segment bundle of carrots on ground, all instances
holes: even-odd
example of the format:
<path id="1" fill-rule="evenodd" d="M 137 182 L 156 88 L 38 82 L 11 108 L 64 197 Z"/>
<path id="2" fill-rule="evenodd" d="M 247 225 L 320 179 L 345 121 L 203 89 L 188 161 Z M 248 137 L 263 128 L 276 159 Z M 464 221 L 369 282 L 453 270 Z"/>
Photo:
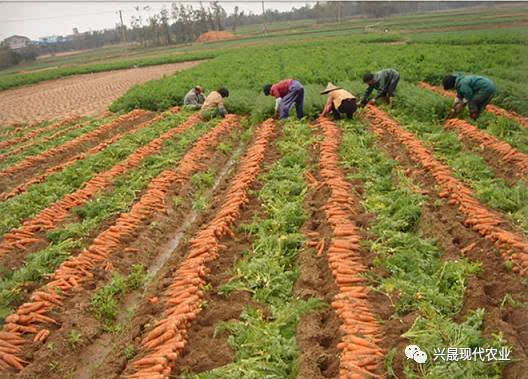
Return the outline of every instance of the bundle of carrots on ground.
<path id="1" fill-rule="evenodd" d="M 496 115 L 504 117 L 517 122 L 524 127 L 528 127 L 528 118 L 520 115 L 513 111 L 508 111 L 506 110 L 491 104 L 486 105 L 486 111 L 487 111 Z M 456 96 L 454 92 L 451 92 L 424 82 L 420 81 L 418 84 L 419 87 L 429 90 L 444 96 L 453 98 Z"/>
<path id="2" fill-rule="evenodd" d="M 499 158 L 513 165 L 523 174 L 528 174 L 528 155 L 520 152 L 505 142 L 501 141 L 490 135 L 481 131 L 476 127 L 463 120 L 455 119 L 450 119 L 443 125 L 447 130 L 451 129 L 456 131 L 460 138 L 467 138 L 477 143 L 481 146 L 488 149 L 497 154 Z"/>
<path id="3" fill-rule="evenodd" d="M 59 172 L 78 161 L 95 154 L 103 150 L 116 142 L 125 136 L 133 134 L 139 130 L 152 124 L 160 121 L 165 117 L 167 113 L 156 116 L 156 117 L 151 120 L 144 122 L 129 130 L 117 134 L 85 152 L 80 153 L 76 155 L 68 160 L 50 168 L 40 175 L 29 179 L 25 182 L 19 185 L 10 191 L 0 194 L 0 201 L 6 200 L 10 198 L 18 195 L 26 191 L 31 186 L 43 182 L 49 176 L 54 173 Z M 179 107 L 170 108 L 167 112 L 171 113 L 175 113 L 179 112 Z"/>
<path id="4" fill-rule="evenodd" d="M 121 214 L 115 223 L 96 237 L 91 245 L 78 255 L 63 262 L 51 276 L 52 281 L 33 294 L 28 302 L 21 305 L 10 320 L 14 321 L 4 325 L 4 331 L 14 333 L 20 337 L 24 334 L 35 334 L 39 333 L 37 326 L 56 322 L 44 315 L 56 306 L 61 306 L 65 295 L 71 294 L 73 290 L 78 289 L 82 283 L 93 277 L 92 270 L 99 264 L 104 263 L 111 254 L 119 249 L 122 242 L 134 235 L 138 228 L 157 213 L 166 211 L 165 195 L 174 184 L 187 181 L 193 173 L 203 166 L 206 153 L 212 155 L 214 151 L 212 150 L 222 134 L 238 125 L 236 116 L 229 116 L 220 123 L 211 131 L 202 137 L 186 154 L 175 171 L 166 170 L 150 182 L 144 194 L 128 213 Z M 191 126 L 200 120 L 198 115 L 193 115 L 179 126 L 182 130 Z M 39 316 L 23 320 L 15 316 Z M 7 362 L 12 367 L 20 369 L 20 367 Z M 15 351 L 11 358 L 18 359 Z"/>
<path id="5" fill-rule="evenodd" d="M 34 156 L 30 156 L 20 162 L 1 171 L 0 172 L 0 178 L 12 175 L 29 168 L 37 166 L 53 157 L 63 153 L 67 151 L 75 149 L 83 143 L 96 138 L 118 127 L 120 124 L 133 121 L 149 113 L 149 112 L 141 109 L 137 109 L 130 112 L 117 118 L 111 122 L 95 129 L 61 145 L 43 152 Z"/>
<path id="6" fill-rule="evenodd" d="M 330 190 L 330 195 L 324 206 L 325 215 L 332 231 L 332 237 L 327 253 L 329 264 L 339 291 L 332 304 L 342 323 L 341 329 L 344 333 L 343 340 L 337 345 L 342 352 L 340 363 L 340 378 L 381 378 L 384 354 L 379 345 L 382 331 L 371 311 L 367 300 L 368 290 L 361 274 L 367 270 L 362 261 L 359 243 L 360 237 L 354 222 L 350 220 L 351 210 L 353 215 L 353 201 L 351 197 L 351 185 L 345 179 L 339 165 L 338 149 L 340 138 L 340 131 L 334 123 L 325 118 L 319 118 L 318 122 L 321 127 L 324 137 L 320 145 L 320 172 L 325 184 Z"/>
<path id="7" fill-rule="evenodd" d="M 23 142 L 30 140 L 37 136 L 46 132 L 51 131 L 59 127 L 72 123 L 76 121 L 81 118 L 78 116 L 71 116 L 63 120 L 50 125 L 30 132 L 23 136 L 10 139 L 0 142 L 0 149 Z M 4 154 L 0 155 L 0 160 L 3 159 L 3 155 Z"/>
<path id="8" fill-rule="evenodd" d="M 40 212 L 33 218 L 24 222 L 22 226 L 12 230 L 6 234 L 0 244 L 0 256 L 3 256 L 12 251 L 18 249 L 24 250 L 34 243 L 39 242 L 36 236 L 38 232 L 47 231 L 54 228 L 69 215 L 72 208 L 77 207 L 85 203 L 97 193 L 110 186 L 115 178 L 134 167 L 137 167 L 144 158 L 155 153 L 159 152 L 164 142 L 193 125 L 199 121 L 199 115 L 193 115 L 188 121 L 166 132 L 146 145 L 139 148 L 126 159 L 115 165 L 111 169 L 101 172 L 92 178 L 76 191 L 70 194 L 66 195 L 60 200 Z M 150 121 L 149 124 L 161 119 L 165 115 L 161 115 Z"/>
<path id="9" fill-rule="evenodd" d="M 248 201 L 247 193 L 260 171 L 260 164 L 263 160 L 269 143 L 274 132 L 274 124 L 272 120 L 267 120 L 260 126 L 253 144 L 241 160 L 237 175 L 233 178 L 219 209 L 213 220 L 200 230 L 190 242 L 190 248 L 187 256 L 174 275 L 174 281 L 166 291 L 164 298 L 166 309 L 164 318 L 156 323 L 154 328 L 148 332 L 141 343 L 147 354 L 141 354 L 141 358 L 132 361 L 126 371 L 131 373 L 126 377 L 131 378 L 169 378 L 173 365 L 185 345 L 187 333 L 191 323 L 198 313 L 203 297 L 202 289 L 205 284 L 205 277 L 208 272 L 207 264 L 216 259 L 223 246 L 219 242 L 225 236 L 233 237 L 233 233 L 229 229 L 240 216 L 241 209 Z"/>
<path id="10" fill-rule="evenodd" d="M 377 134 L 389 133 L 405 146 L 412 160 L 421 164 L 426 170 L 430 172 L 441 190 L 438 196 L 448 198 L 451 205 L 458 205 L 458 210 L 465 218 L 465 224 L 470 226 L 480 234 L 495 244 L 503 257 L 512 259 L 514 266 L 512 270 L 523 275 L 528 275 L 528 243 L 518 234 L 507 230 L 499 225 L 506 222 L 498 215 L 485 208 L 473 195 L 473 191 L 458 180 L 454 178 L 449 168 L 435 159 L 430 151 L 426 149 L 414 135 L 400 127 L 396 122 L 388 117 L 384 112 L 373 106 L 369 106 L 364 114 Z"/>

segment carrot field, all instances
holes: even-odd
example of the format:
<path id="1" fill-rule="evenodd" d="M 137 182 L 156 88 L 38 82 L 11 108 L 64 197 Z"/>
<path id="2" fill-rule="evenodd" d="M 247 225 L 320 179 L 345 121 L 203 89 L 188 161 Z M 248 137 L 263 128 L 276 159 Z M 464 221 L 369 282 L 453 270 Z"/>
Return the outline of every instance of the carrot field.
<path id="1" fill-rule="evenodd" d="M 302 378 L 528 378 L 528 130 L 527 49 L 516 30 L 491 29 L 470 38 L 461 33 L 450 44 L 449 33 L 427 34 L 396 44 L 394 35 L 340 35 L 219 51 L 194 68 L 131 88 L 100 117 L 79 116 L 0 127 L 0 378 Z M 350 121 L 318 117 L 326 99 L 319 94 L 329 80 L 359 97 L 365 88 L 360 79 L 363 71 L 397 67 L 402 77 L 393 104 L 362 107 Z M 439 87 L 443 74 L 458 71 L 487 75 L 496 81 L 499 93 L 475 122 L 464 112 L 457 119 L 444 120 L 455 95 Z M 305 88 L 305 118 L 272 120 L 274 100 L 262 94 L 262 84 L 289 77 L 300 79 Z M 229 89 L 226 118 L 205 119 L 181 106 L 182 97 L 196 83 L 208 91 L 222 85 Z M 424 362 L 405 356 L 408 345 L 417 345 L 427 358 Z"/>

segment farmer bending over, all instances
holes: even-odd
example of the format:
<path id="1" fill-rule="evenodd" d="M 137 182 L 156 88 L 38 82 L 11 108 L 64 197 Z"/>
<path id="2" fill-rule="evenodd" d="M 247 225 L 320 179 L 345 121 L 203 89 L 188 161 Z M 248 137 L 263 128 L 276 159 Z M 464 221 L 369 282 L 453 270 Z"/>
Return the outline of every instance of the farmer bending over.
<path id="1" fill-rule="evenodd" d="M 190 109 L 197 110 L 201 108 L 204 101 L 203 90 L 201 86 L 197 85 L 192 89 L 185 95 L 183 103 L 184 103 L 184 106 Z"/>
<path id="2" fill-rule="evenodd" d="M 394 96 L 394 92 L 400 79 L 400 75 L 399 72 L 390 68 L 373 73 L 366 73 L 363 77 L 363 82 L 369 85 L 368 86 L 360 103 L 360 106 L 365 106 L 368 102 L 373 90 L 377 89 L 377 94 L 374 100 L 369 103 L 374 104 L 380 97 L 385 103 L 390 104 L 391 100 L 390 98 Z"/>
<path id="3" fill-rule="evenodd" d="M 331 112 L 333 116 L 337 119 L 341 118 L 340 112 L 346 114 L 347 118 L 351 119 L 353 117 L 353 113 L 357 110 L 356 99 L 352 94 L 345 90 L 340 87 L 338 87 L 329 82 L 325 90 L 320 93 L 323 94 L 328 94 L 328 98 L 325 106 L 320 116 L 324 116 Z"/>
<path id="4" fill-rule="evenodd" d="M 470 75 L 466 76 L 459 72 L 458 74 L 445 76 L 443 80 L 443 86 L 445 90 L 456 88 L 456 99 L 451 109 L 446 118 L 450 118 L 456 116 L 468 103 L 469 114 L 472 119 L 477 119 L 480 113 L 492 99 L 496 93 L 496 86 L 494 82 L 488 78 L 482 76 Z"/>
<path id="5" fill-rule="evenodd" d="M 297 118 L 299 119 L 303 117 L 304 89 L 299 81 L 291 79 L 286 79 L 274 84 L 268 84 L 264 86 L 263 91 L 266 96 L 273 96 L 276 98 L 275 113 L 275 118 L 284 119 L 288 117 L 290 109 L 295 102 Z"/>
<path id="6" fill-rule="evenodd" d="M 200 114 L 203 118 L 211 118 L 219 115 L 223 118 L 228 113 L 225 109 L 223 99 L 229 96 L 229 91 L 225 88 L 221 88 L 216 91 L 213 91 L 209 93 L 204 102 L 201 109 Z"/>

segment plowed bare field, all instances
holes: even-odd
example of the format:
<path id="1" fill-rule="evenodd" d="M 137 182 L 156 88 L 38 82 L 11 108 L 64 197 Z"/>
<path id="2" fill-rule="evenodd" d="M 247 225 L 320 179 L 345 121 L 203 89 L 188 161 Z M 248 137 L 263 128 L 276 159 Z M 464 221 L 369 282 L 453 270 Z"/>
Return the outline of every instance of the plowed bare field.
<path id="1" fill-rule="evenodd" d="M 0 122 L 10 123 L 48 119 L 76 114 L 89 115 L 97 115 L 103 113 L 112 102 L 132 86 L 150 80 L 160 78 L 178 71 L 191 68 L 200 62 L 184 62 L 182 63 L 170 64 L 82 75 L 43 82 L 38 84 L 2 91 L 0 95 Z"/>

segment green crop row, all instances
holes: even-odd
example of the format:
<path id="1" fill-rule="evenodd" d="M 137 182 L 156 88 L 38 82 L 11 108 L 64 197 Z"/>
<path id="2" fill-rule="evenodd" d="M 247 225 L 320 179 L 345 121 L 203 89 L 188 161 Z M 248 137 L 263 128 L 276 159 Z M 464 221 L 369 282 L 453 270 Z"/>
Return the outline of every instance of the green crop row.
<path id="1" fill-rule="evenodd" d="M 76 190 L 98 173 L 103 172 L 130 155 L 139 147 L 145 145 L 165 131 L 173 127 L 186 116 L 183 112 L 169 115 L 160 122 L 125 136 L 99 153 L 87 157 L 46 178 L 44 182 L 29 187 L 27 191 L 17 196 L 0 203 L 0 212 L 3 216 L 0 223 L 0 235 L 20 225 L 22 221 L 37 214 L 41 210 L 58 200 L 65 195 Z"/>
<path id="2" fill-rule="evenodd" d="M 239 320 L 221 324 L 216 328 L 230 332 L 228 342 L 235 354 L 233 362 L 222 367 L 194 376 L 200 378 L 283 378 L 294 377 L 297 356 L 296 335 L 297 321 L 303 313 L 320 306 L 320 302 L 314 299 L 304 301 L 293 297 L 293 286 L 298 275 L 296 264 L 296 257 L 303 244 L 303 236 L 299 230 L 306 218 L 303 207 L 303 201 L 306 190 L 304 175 L 308 160 L 307 146 L 311 143 L 310 130 L 306 123 L 288 122 L 283 127 L 284 134 L 276 144 L 281 156 L 260 178 L 263 185 L 258 194 L 258 198 L 263 208 L 263 217 L 256 216 L 253 221 L 239 228 L 254 237 L 254 241 L 251 247 L 235 265 L 236 278 L 220 287 L 219 294 L 226 294 L 232 291 L 247 291 L 252 295 L 252 299 L 266 307 L 269 314 L 265 315 L 260 308 L 249 306 L 242 312 Z"/>
<path id="3" fill-rule="evenodd" d="M 127 110 L 139 107 L 154 110 L 161 110 L 181 102 L 188 89 L 199 83 L 209 90 L 224 86 L 231 90 L 227 105 L 229 111 L 250 114 L 261 102 L 262 85 L 290 77 L 298 79 L 305 85 L 325 86 L 329 82 L 359 80 L 365 71 L 393 67 L 400 71 L 403 79 L 412 82 L 424 80 L 438 85 L 445 74 L 457 71 L 476 73 L 486 72 L 497 81 L 499 91 L 493 102 L 528 115 L 528 90 L 521 82 L 492 76 L 493 71 L 502 73 L 506 70 L 521 74 L 526 55 L 524 47 L 513 45 L 501 46 L 501 54 L 497 55 L 497 47 L 490 45 L 469 48 L 465 46 L 434 46 L 430 44 L 389 45 L 379 45 L 372 43 L 356 43 L 348 38 L 340 37 L 326 40 L 285 45 L 250 47 L 224 53 L 216 58 L 191 69 L 163 79 L 151 81 L 133 88 L 112 104 L 111 111 Z M 271 107 L 274 99 L 266 98 Z"/>
<path id="4" fill-rule="evenodd" d="M 403 127 L 412 132 L 430 148 L 436 158 L 449 165 L 454 175 L 474 189 L 476 198 L 489 207 L 504 213 L 519 227 L 528 235 L 528 187 L 521 181 L 511 185 L 495 175 L 482 157 L 465 149 L 454 132 L 447 131 L 441 126 L 437 117 L 445 112 L 436 113 L 436 109 L 428 105 L 438 102 L 438 96 L 412 86 L 405 86 L 404 95 L 399 98 L 394 107 L 390 112 L 400 123 Z M 483 121 L 479 118 L 475 124 L 486 127 L 486 131 L 506 140 L 512 140 L 520 151 L 528 151 L 528 130 L 510 121 L 487 114 Z"/>
<path id="5" fill-rule="evenodd" d="M 380 277 L 372 273 L 367 274 L 376 287 L 391 298 L 399 317 L 416 312 L 417 316 L 411 328 L 403 336 L 427 352 L 430 358 L 420 369 L 420 374 L 416 373 L 411 363 L 405 359 L 404 374 L 406 378 L 475 378 L 479 377 L 500 378 L 501 367 L 498 363 L 433 361 L 432 354 L 435 348 L 454 346 L 460 347 L 489 346 L 498 347 L 504 345 L 499 335 L 492 341 L 484 339 L 481 332 L 483 319 L 483 310 L 474 310 L 460 324 L 454 321 L 462 306 L 467 277 L 479 271 L 479 265 L 463 259 L 445 260 L 436 243 L 421 236 L 419 226 L 425 198 L 411 189 L 416 185 L 397 167 L 397 163 L 390 159 L 375 146 L 375 137 L 357 122 L 340 123 L 345 132 L 340 147 L 342 166 L 354 172 L 348 176 L 352 180 L 361 180 L 364 184 L 362 204 L 365 209 L 376 217 L 369 230 L 376 239 L 364 242 L 370 250 L 377 254 L 373 264 L 383 268 L 388 276 Z M 403 351 L 393 350 L 386 355 L 386 369 L 388 374 L 394 374 L 392 363 L 396 354 L 403 355 Z"/>
<path id="6" fill-rule="evenodd" d="M 101 119 L 89 119 L 81 122 L 83 125 L 77 128 L 72 129 L 63 135 L 46 141 L 41 138 L 57 132 L 68 127 L 72 126 L 72 124 L 64 126 L 53 131 L 49 132 L 30 140 L 30 142 L 37 142 L 16 154 L 10 155 L 0 162 L 0 170 L 13 165 L 30 156 L 36 155 L 65 143 L 78 137 L 83 134 L 87 133 L 112 120 L 112 118 L 103 118 Z M 16 145 L 12 147 L 16 149 Z"/>
<path id="7" fill-rule="evenodd" d="M 139 166 L 118 177 L 110 190 L 99 194 L 83 205 L 72 210 L 77 219 L 48 232 L 47 236 L 50 244 L 44 249 L 29 255 L 23 267 L 17 270 L 11 271 L 3 269 L 4 274 L 0 284 L 0 318 L 4 318 L 11 310 L 12 306 L 19 302 L 24 295 L 23 288 L 25 284 L 37 285 L 75 250 L 86 246 L 92 236 L 104 222 L 110 220 L 121 213 L 128 211 L 151 180 L 163 170 L 176 164 L 191 144 L 204 133 L 211 128 L 216 120 L 206 123 L 201 123 L 184 131 L 165 143 L 161 151 L 142 160 Z"/>

